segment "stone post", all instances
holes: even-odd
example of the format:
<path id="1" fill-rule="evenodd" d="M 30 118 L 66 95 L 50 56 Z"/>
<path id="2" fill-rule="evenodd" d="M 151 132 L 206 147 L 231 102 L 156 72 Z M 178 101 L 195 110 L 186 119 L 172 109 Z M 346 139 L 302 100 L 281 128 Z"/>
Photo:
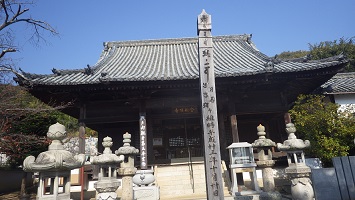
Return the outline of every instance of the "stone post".
<path id="1" fill-rule="evenodd" d="M 304 140 L 298 139 L 295 135 L 296 129 L 293 123 L 287 123 L 286 126 L 286 131 L 288 134 L 288 138 L 283 144 L 279 143 L 277 144 L 277 148 L 281 151 L 287 152 L 288 166 L 285 170 L 287 175 L 291 180 L 291 190 L 292 196 L 294 200 L 314 200 L 314 193 L 311 181 L 309 178 L 311 170 L 305 163 L 305 159 L 303 149 L 310 147 L 310 143 L 308 140 L 302 141 Z"/>
<path id="2" fill-rule="evenodd" d="M 95 183 L 94 186 L 98 193 L 96 200 L 117 200 L 117 195 L 116 191 L 120 184 L 117 178 L 117 165 L 123 161 L 124 157 L 123 155 L 119 156 L 113 154 L 110 148 L 113 145 L 112 138 L 106 136 L 103 140 L 102 144 L 105 148 L 102 154 L 98 156 L 94 156 L 90 159 L 91 164 L 99 166 L 99 173 L 98 182 Z"/>
<path id="3" fill-rule="evenodd" d="M 269 200 L 281 200 L 282 197 L 280 193 L 275 191 L 275 184 L 273 175 L 273 171 L 272 167 L 274 166 L 275 162 L 272 158 L 272 147 L 274 147 L 277 145 L 271 140 L 266 138 L 265 127 L 260 124 L 257 128 L 257 135 L 260 137 L 252 143 L 252 146 L 257 149 L 258 159 L 258 161 L 256 161 L 257 166 L 261 168 L 262 169 L 263 187 L 263 191 L 260 195 L 261 200 L 262 199 Z"/>
<path id="4" fill-rule="evenodd" d="M 211 15 L 207 14 L 204 9 L 198 17 L 197 31 L 198 37 L 198 57 L 199 67 L 200 89 L 202 122 L 204 143 L 204 155 L 205 175 L 207 196 L 208 200 L 223 200 L 224 198 L 221 163 L 218 121 L 217 110 L 217 104 L 213 55 L 213 44 L 211 31 L 212 27 L 211 22 Z"/>
<path id="5" fill-rule="evenodd" d="M 133 185 L 132 178 L 135 174 L 137 170 L 134 166 L 134 161 L 135 155 L 139 154 L 139 150 L 132 146 L 130 146 L 131 139 L 131 135 L 127 131 L 123 136 L 123 146 L 121 147 L 117 150 L 115 152 L 116 155 L 124 155 L 125 159 L 124 160 L 120 165 L 119 169 L 118 174 L 122 176 L 122 195 L 121 200 L 132 200 L 133 198 Z"/>
<path id="6" fill-rule="evenodd" d="M 139 119 L 140 131 L 140 168 L 137 172 L 133 177 L 133 183 L 135 184 L 133 190 L 133 196 L 135 200 L 158 200 L 159 198 L 159 191 L 158 187 L 154 185 L 155 178 L 153 174 L 153 170 L 148 170 L 147 167 L 147 133 L 147 129 L 145 115 L 144 113 L 141 113 L 140 120 Z"/>

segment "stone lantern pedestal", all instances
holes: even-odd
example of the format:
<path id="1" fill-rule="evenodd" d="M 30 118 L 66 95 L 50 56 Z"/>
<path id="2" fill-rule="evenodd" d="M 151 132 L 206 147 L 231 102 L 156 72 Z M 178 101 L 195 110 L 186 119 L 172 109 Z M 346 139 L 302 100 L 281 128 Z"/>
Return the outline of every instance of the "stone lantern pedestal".
<path id="1" fill-rule="evenodd" d="M 130 134 L 126 132 L 123 136 L 123 146 L 121 147 L 117 150 L 115 152 L 116 155 L 123 155 L 126 159 L 120 164 L 120 168 L 118 170 L 118 174 L 122 176 L 122 195 L 121 200 L 132 200 L 133 198 L 133 182 L 132 180 L 137 170 L 134 166 L 134 158 L 139 152 L 139 150 L 132 146 L 130 146 L 131 138 L 131 134 Z"/>
<path id="2" fill-rule="evenodd" d="M 277 145 L 271 140 L 266 138 L 265 127 L 260 124 L 257 128 L 257 135 L 260 137 L 252 143 L 252 146 L 257 149 L 258 157 L 258 161 L 256 161 L 257 166 L 261 168 L 262 169 L 263 187 L 263 191 L 260 195 L 261 200 L 262 199 L 269 200 L 281 200 L 282 197 L 280 193 L 275 191 L 275 185 L 273 171 L 272 167 L 274 166 L 275 162 L 272 158 L 272 147 L 274 147 Z"/>
<path id="3" fill-rule="evenodd" d="M 124 157 L 123 155 L 119 156 L 113 154 L 110 148 L 113 143 L 111 137 L 104 137 L 102 144 L 105 148 L 102 155 L 91 157 L 91 164 L 99 166 L 99 173 L 98 182 L 95 183 L 94 186 L 98 193 L 97 196 L 97 200 L 117 200 L 117 195 L 116 191 L 120 184 L 117 178 L 117 165 L 123 161 Z"/>
<path id="4" fill-rule="evenodd" d="M 283 151 L 287 153 L 288 166 L 285 170 L 286 174 L 290 178 L 291 182 L 291 191 L 293 199 L 298 200 L 314 200 L 314 193 L 311 180 L 309 178 L 311 170 L 305 163 L 305 159 L 303 149 L 310 147 L 310 143 L 308 140 L 304 141 L 299 139 L 295 136 L 296 129 L 292 123 L 288 123 L 286 126 L 286 131 L 289 135 L 288 134 L 288 139 L 282 144 L 278 142 L 277 147 L 280 151 Z"/>
<path id="5" fill-rule="evenodd" d="M 133 182 L 135 185 L 135 187 L 133 187 L 134 193 L 134 200 L 156 200 L 160 199 L 159 188 L 155 185 L 154 184 L 155 178 L 153 174 L 153 170 L 138 170 L 134 176 L 133 177 Z"/>
<path id="6" fill-rule="evenodd" d="M 84 165 L 85 159 L 85 155 L 81 154 L 74 156 L 70 152 L 65 150 L 61 141 L 63 139 L 66 137 L 66 132 L 64 126 L 58 123 L 50 126 L 47 135 L 48 138 L 52 140 L 52 143 L 48 146 L 48 151 L 40 153 L 36 160 L 34 156 L 27 156 L 23 163 L 23 167 L 24 171 L 31 172 L 39 172 L 39 182 L 36 199 L 39 200 L 66 200 L 70 199 L 70 172 L 72 169 L 79 168 Z"/>

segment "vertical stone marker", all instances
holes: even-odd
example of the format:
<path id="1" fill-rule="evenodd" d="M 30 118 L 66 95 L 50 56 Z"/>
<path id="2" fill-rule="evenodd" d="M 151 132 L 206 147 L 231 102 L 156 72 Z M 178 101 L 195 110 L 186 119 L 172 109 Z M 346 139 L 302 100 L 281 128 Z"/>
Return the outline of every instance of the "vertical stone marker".
<path id="1" fill-rule="evenodd" d="M 217 113 L 216 93 L 215 88 L 214 68 L 213 57 L 213 50 L 211 30 L 211 16 L 204 11 L 198 16 L 198 43 L 199 65 L 200 86 L 201 94 L 201 107 L 204 136 L 204 147 L 205 173 L 206 181 L 207 199 L 223 200 L 224 198 L 222 178 L 220 148 L 219 141 L 219 135 Z"/>
<path id="2" fill-rule="evenodd" d="M 147 134 L 146 127 L 146 123 L 145 114 L 141 114 L 139 122 L 140 124 L 140 166 L 142 170 L 146 170 L 147 168 L 147 137 L 146 139 Z"/>

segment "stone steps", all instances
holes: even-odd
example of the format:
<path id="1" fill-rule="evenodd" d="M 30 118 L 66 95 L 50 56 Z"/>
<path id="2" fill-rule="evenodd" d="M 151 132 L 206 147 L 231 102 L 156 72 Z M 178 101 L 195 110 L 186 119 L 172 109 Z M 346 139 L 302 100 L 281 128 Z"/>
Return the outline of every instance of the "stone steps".
<path id="1" fill-rule="evenodd" d="M 192 171 L 190 163 L 177 163 L 169 165 L 158 165 L 154 166 L 154 171 L 156 182 L 160 189 L 160 195 L 161 199 L 170 199 L 173 197 L 195 195 L 202 196 L 206 196 L 206 186 L 205 177 L 204 162 L 192 162 Z M 223 174 L 224 184 L 224 193 L 229 194 L 228 188 L 230 187 L 230 182 L 228 172 Z M 222 164 L 222 171 L 226 171 L 226 168 L 224 162 Z M 225 178 L 225 174 L 227 174 L 227 178 Z"/>

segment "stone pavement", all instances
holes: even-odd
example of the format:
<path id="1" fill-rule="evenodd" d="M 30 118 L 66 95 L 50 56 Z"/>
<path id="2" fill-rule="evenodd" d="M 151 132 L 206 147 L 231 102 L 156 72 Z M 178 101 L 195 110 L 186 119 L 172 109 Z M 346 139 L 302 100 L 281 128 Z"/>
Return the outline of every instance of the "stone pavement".
<path id="1" fill-rule="evenodd" d="M 167 197 L 161 197 L 160 200 L 207 200 L 206 196 L 204 195 L 189 195 L 187 196 L 181 196 L 177 197 L 175 196 L 171 198 Z M 226 195 L 225 197 L 224 195 L 224 200 L 248 200 L 252 198 L 246 196 L 240 197 L 233 197 L 230 195 Z M 290 200 L 293 198 L 289 195 L 282 195 L 282 200 Z M 259 200 L 259 196 L 255 195 L 254 198 L 251 199 L 255 200 Z"/>
<path id="2" fill-rule="evenodd" d="M 170 198 L 168 196 L 164 197 L 160 197 L 162 198 L 159 200 L 205 200 L 207 199 L 205 195 L 189 195 L 187 196 L 174 197 Z M 20 192 L 18 191 L 16 192 L 14 192 L 6 194 L 0 194 L 0 200 L 12 200 L 19 199 Z M 224 200 L 235 200 L 238 199 L 231 196 L 227 195 L 229 196 L 225 196 Z M 33 191 L 30 195 L 30 199 L 32 200 L 36 199 L 36 193 L 34 192 Z M 80 195 L 74 195 L 70 197 L 74 200 L 78 200 L 80 199 Z M 288 200 L 292 199 L 291 196 L 287 195 L 283 195 L 283 200 Z M 260 198 L 254 198 L 254 200 L 258 200 Z M 91 200 L 88 198 L 84 200 Z"/>

